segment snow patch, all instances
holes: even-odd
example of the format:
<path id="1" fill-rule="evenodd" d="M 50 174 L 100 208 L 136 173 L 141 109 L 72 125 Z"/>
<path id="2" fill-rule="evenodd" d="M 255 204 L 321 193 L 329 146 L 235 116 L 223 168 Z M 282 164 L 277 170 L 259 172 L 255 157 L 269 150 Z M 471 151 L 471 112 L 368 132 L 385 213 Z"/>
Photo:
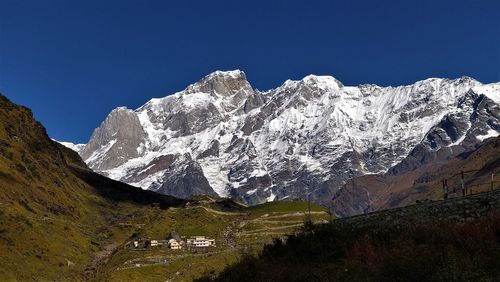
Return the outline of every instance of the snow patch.
<path id="1" fill-rule="evenodd" d="M 183 110 L 186 111 L 190 111 L 190 110 L 202 107 L 206 107 L 211 101 L 211 96 L 208 94 L 200 92 L 196 92 L 198 93 L 186 94 L 188 95 L 183 95 L 181 99 L 182 105 L 184 106 Z"/>
<path id="2" fill-rule="evenodd" d="M 494 83 L 490 84 L 473 87 L 472 89 L 475 93 L 484 95 L 495 102 L 496 103 L 500 103 L 500 83 Z"/>
<path id="3" fill-rule="evenodd" d="M 267 202 L 271 202 L 275 200 L 276 196 L 271 190 L 270 195 L 266 200 Z"/>
<path id="4" fill-rule="evenodd" d="M 83 150 L 86 145 L 87 144 L 76 144 L 69 142 L 58 141 L 54 139 L 51 139 L 56 142 L 57 142 L 66 147 L 78 153 L 79 153 Z"/>
<path id="5" fill-rule="evenodd" d="M 486 139 L 499 136 L 500 134 L 500 132 L 499 132 L 495 130 L 491 129 L 484 135 L 480 135 L 476 136 L 477 139 L 482 142 L 483 141 Z"/>
<path id="6" fill-rule="evenodd" d="M 96 164 L 101 163 L 104 158 L 106 154 L 117 141 L 116 139 L 109 141 L 108 143 L 104 145 L 100 148 L 92 153 L 92 155 L 85 161 L 89 164 Z"/>
<path id="7" fill-rule="evenodd" d="M 205 177 L 209 183 L 212 189 L 221 197 L 226 197 L 229 195 L 226 188 L 229 183 L 228 176 L 227 178 L 227 173 L 221 163 L 215 159 L 211 158 L 207 158 L 201 161 L 200 164 L 202 168 Z"/>
<path id="8" fill-rule="evenodd" d="M 247 195 L 252 195 L 256 193 L 258 189 L 256 188 L 257 189 L 253 189 L 246 192 Z"/>

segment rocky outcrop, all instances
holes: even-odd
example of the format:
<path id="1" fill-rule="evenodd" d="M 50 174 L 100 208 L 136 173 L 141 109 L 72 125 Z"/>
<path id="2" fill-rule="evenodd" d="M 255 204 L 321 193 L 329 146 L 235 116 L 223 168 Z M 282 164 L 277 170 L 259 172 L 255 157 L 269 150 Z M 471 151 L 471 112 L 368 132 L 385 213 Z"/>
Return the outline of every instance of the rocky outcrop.
<path id="1" fill-rule="evenodd" d="M 86 146 L 81 150 L 80 154 L 90 167 L 97 171 L 105 171 L 121 165 L 131 159 L 137 158 L 140 155 L 137 149 L 143 141 L 145 137 L 145 133 L 136 113 L 134 111 L 124 108 L 117 108 L 111 112 L 101 126 L 95 130 Z"/>

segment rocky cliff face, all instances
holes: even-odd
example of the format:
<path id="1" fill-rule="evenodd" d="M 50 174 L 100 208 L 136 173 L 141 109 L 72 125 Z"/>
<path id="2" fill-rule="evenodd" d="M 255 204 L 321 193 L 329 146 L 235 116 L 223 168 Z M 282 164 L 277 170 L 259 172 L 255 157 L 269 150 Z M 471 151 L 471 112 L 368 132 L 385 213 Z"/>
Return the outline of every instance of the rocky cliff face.
<path id="1" fill-rule="evenodd" d="M 151 100 L 137 110 L 115 109 L 95 132 L 81 153 L 89 166 L 102 174 L 134 185 L 172 195 L 186 197 L 196 194 L 217 194 L 224 197 L 236 196 L 251 204 L 278 199 L 304 198 L 309 194 L 314 201 L 328 202 L 350 178 L 367 174 L 402 173 L 437 158 L 449 158 L 467 150 L 486 137 L 499 135 L 499 118 L 500 84 L 484 85 L 468 77 L 453 80 L 432 78 L 408 86 L 382 87 L 375 85 L 345 86 L 333 77 L 310 75 L 299 81 L 287 81 L 279 87 L 265 92 L 260 92 L 252 88 L 241 71 L 217 72 L 211 74 L 182 91 L 163 98 Z"/>
<path id="2" fill-rule="evenodd" d="M 146 137 L 145 133 L 137 115 L 134 111 L 124 108 L 117 108 L 111 112 L 101 126 L 95 130 L 88 144 L 82 149 L 80 153 L 83 159 L 90 164 L 94 170 L 103 171 L 111 169 L 124 164 L 129 160 L 139 157 L 140 155 L 137 149 Z"/>

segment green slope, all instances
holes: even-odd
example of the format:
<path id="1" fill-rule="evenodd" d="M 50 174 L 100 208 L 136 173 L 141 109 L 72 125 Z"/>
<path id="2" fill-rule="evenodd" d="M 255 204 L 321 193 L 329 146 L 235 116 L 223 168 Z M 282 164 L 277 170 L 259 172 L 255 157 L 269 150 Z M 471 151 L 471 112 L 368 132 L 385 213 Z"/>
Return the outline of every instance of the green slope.
<path id="1" fill-rule="evenodd" d="M 293 201 L 285 201 L 269 202 L 262 204 L 249 207 L 246 210 L 253 214 L 259 215 L 271 212 L 280 212 L 284 213 L 291 212 L 302 212 L 307 213 L 310 208 L 311 212 L 325 212 L 327 209 L 324 207 L 314 203 L 310 203 L 310 206 L 308 204 L 306 201 L 298 200 Z"/>
<path id="2" fill-rule="evenodd" d="M 156 217 L 157 210 L 171 206 L 180 206 L 184 202 L 170 197 L 158 195 L 105 178 L 90 171 L 76 153 L 50 140 L 41 124 L 34 120 L 30 110 L 12 103 L 0 94 L 0 281 L 15 280 L 81 280 L 87 275 L 92 276 L 103 250 L 108 249 L 122 242 L 136 231 L 133 227 L 124 227 L 123 223 L 144 223 Z"/>

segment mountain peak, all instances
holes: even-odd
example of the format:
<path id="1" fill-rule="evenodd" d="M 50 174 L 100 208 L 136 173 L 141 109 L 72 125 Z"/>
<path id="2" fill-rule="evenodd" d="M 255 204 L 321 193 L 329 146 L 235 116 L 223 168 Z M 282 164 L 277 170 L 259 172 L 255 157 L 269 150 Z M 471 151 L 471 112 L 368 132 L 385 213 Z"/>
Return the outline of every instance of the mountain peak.
<path id="1" fill-rule="evenodd" d="M 344 86 L 340 81 L 335 78 L 331 76 L 320 76 L 311 74 L 306 76 L 300 80 L 287 80 L 278 88 L 285 89 L 291 89 L 296 88 L 302 86 L 306 86 L 310 88 L 318 88 L 324 90 L 334 90 L 342 88 Z"/>
<path id="2" fill-rule="evenodd" d="M 302 79 L 301 81 L 305 84 L 310 85 L 316 85 L 321 88 L 336 88 L 338 89 L 343 87 L 343 85 L 340 81 L 335 78 L 331 76 L 321 76 L 310 74 Z"/>
<path id="3" fill-rule="evenodd" d="M 225 96 L 229 96 L 233 95 L 241 90 L 247 92 L 251 92 L 252 88 L 248 82 L 246 76 L 244 72 L 240 70 L 234 70 L 230 71 L 216 71 L 206 76 L 196 83 L 191 85 L 186 89 L 186 93 L 191 93 L 200 92 L 213 94 L 217 94 Z"/>
<path id="4" fill-rule="evenodd" d="M 244 72 L 240 70 L 236 69 L 237 70 L 223 71 L 218 70 L 211 73 L 206 76 L 205 77 L 205 78 L 222 77 L 233 79 L 242 79 L 246 80 L 246 76 Z"/>
<path id="5" fill-rule="evenodd" d="M 124 106 L 119 106 L 121 107 L 118 107 L 112 110 L 110 114 L 118 113 L 122 112 L 126 112 L 133 111 Z"/>

